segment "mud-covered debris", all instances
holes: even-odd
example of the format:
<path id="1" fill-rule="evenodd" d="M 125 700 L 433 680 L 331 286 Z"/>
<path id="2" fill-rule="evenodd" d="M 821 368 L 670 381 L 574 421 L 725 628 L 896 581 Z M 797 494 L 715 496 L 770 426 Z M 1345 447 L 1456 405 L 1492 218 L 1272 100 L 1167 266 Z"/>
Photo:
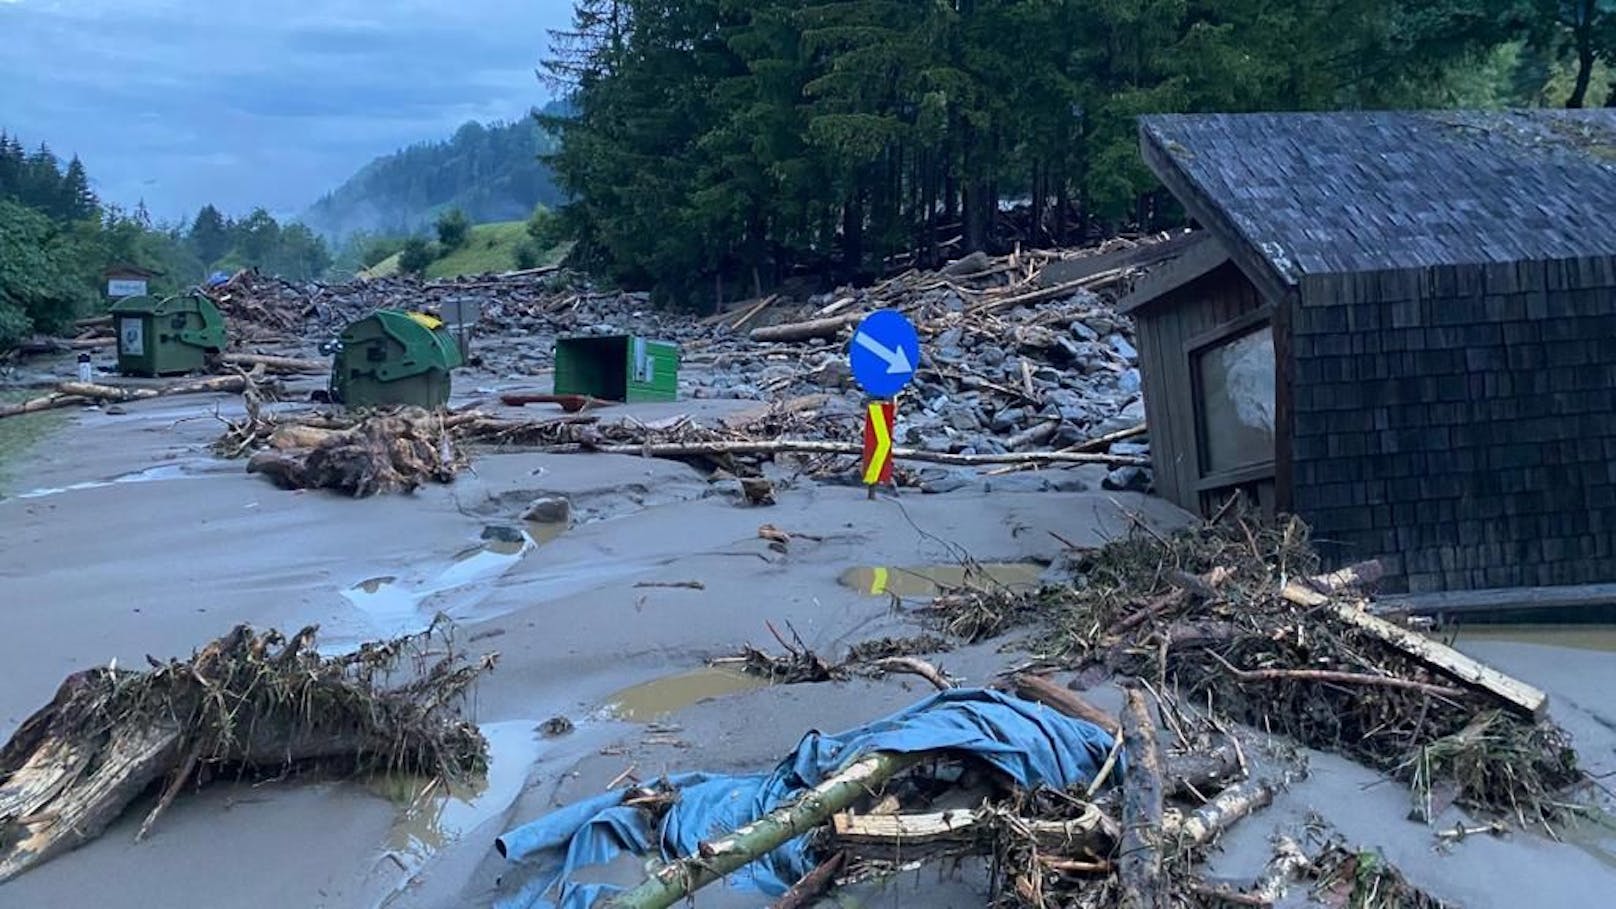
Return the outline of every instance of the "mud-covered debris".
<path id="1" fill-rule="evenodd" d="M 486 769 L 487 745 L 477 726 L 458 714 L 463 696 L 496 657 L 469 662 L 455 646 L 447 628 L 437 624 L 422 634 L 364 645 L 349 654 L 323 657 L 315 648 L 317 627 L 310 626 L 290 637 L 241 625 L 187 659 L 164 662 L 148 657 L 149 669 L 139 671 L 111 666 L 75 672 L 63 682 L 51 702 L 26 719 L 0 750 L 0 882 L 98 837 L 149 786 L 166 778 L 167 786 L 139 832 L 143 837 L 166 807 L 187 789 L 216 775 L 214 768 L 233 767 L 250 776 L 272 779 L 308 768 L 421 773 L 456 780 Z"/>
<path id="2" fill-rule="evenodd" d="M 544 736 L 553 738 L 567 735 L 574 731 L 575 727 L 573 722 L 565 716 L 558 715 L 551 718 L 540 725 L 539 730 Z"/>
<path id="3" fill-rule="evenodd" d="M 1520 685 L 1487 686 L 1448 674 L 1428 657 L 1367 626 L 1361 593 L 1298 591 L 1292 580 L 1318 574 L 1319 562 L 1301 521 L 1263 524 L 1236 516 L 1222 524 L 1197 526 L 1165 537 L 1143 531 L 1084 556 L 1079 584 L 1044 588 L 1037 616 L 1044 626 L 1038 648 L 1076 669 L 1099 667 L 1179 688 L 1187 701 L 1210 705 L 1238 721 L 1288 735 L 1310 747 L 1341 753 L 1410 784 L 1419 808 L 1444 789 L 1466 806 L 1505 813 L 1521 824 L 1550 822 L 1560 813 L 1568 790 L 1583 780 L 1565 731 L 1517 709 L 1504 695 Z"/>

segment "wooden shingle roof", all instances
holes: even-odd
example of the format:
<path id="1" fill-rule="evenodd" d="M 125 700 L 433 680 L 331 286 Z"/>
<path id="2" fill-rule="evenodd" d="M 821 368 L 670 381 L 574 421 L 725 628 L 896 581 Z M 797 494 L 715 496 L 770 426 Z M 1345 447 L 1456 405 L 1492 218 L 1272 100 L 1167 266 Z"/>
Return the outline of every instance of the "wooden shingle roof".
<path id="1" fill-rule="evenodd" d="M 1616 109 L 1485 112 L 1362 112 L 1145 116 L 1139 121 L 1145 159 L 1193 216 L 1231 242 L 1243 241 L 1283 283 L 1296 284 L 1300 275 L 1616 255 Z"/>

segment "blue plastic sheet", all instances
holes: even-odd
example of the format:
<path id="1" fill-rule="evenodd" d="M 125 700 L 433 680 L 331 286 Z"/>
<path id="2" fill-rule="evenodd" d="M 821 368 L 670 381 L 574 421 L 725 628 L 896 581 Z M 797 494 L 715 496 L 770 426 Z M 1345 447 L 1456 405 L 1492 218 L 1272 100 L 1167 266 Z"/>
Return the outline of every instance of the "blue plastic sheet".
<path id="1" fill-rule="evenodd" d="M 878 751 L 909 753 L 944 750 L 975 755 L 1026 787 L 1067 787 L 1090 782 L 1112 747 L 1112 738 L 1097 725 L 1067 717 L 1041 705 L 987 689 L 952 689 L 933 696 L 885 719 L 834 736 L 808 732 L 792 754 L 769 773 L 739 776 L 684 773 L 667 779 L 681 794 L 654 832 L 646 828 L 641 811 L 621 805 L 626 788 L 571 805 L 502 835 L 496 842 L 507 859 L 522 864 L 525 882 L 518 892 L 496 903 L 497 909 L 585 909 L 619 888 L 571 880 L 577 870 L 609 862 L 625 852 L 644 857 L 656 849 L 665 861 L 693 853 L 701 841 L 732 831 L 786 803 L 866 754 Z M 771 897 L 780 895 L 814 866 L 804 836 L 787 843 L 728 878 L 727 885 Z"/>

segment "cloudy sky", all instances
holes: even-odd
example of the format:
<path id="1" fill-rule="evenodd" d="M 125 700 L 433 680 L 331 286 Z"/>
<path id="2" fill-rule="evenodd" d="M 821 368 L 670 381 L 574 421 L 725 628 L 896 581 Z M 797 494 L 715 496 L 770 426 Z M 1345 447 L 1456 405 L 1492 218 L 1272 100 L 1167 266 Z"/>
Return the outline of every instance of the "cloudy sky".
<path id="1" fill-rule="evenodd" d="M 81 155 L 103 199 L 129 206 L 140 200 L 160 219 L 184 218 L 209 201 L 234 214 L 262 204 L 278 215 L 294 215 L 373 157 L 417 141 L 446 138 L 465 120 L 511 119 L 548 100 L 552 92 L 533 73 L 547 46 L 547 30 L 569 22 L 571 3 L 565 0 L 0 0 L 0 127 L 33 146 L 44 140 L 61 156 Z"/>

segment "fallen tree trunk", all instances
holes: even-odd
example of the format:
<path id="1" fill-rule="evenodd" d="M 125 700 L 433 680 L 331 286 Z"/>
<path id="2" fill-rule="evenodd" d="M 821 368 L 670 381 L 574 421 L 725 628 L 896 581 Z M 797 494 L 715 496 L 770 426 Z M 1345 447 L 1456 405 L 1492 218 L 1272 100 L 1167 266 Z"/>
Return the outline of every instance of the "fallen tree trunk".
<path id="1" fill-rule="evenodd" d="M 1125 693 L 1122 734 L 1127 765 L 1123 788 L 1122 831 L 1117 871 L 1123 888 L 1121 905 L 1127 909 L 1165 909 L 1168 902 L 1162 852 L 1163 812 L 1162 771 L 1155 724 L 1143 691 L 1130 687 Z"/>
<path id="2" fill-rule="evenodd" d="M 8 417 L 37 412 L 84 403 L 83 399 L 70 395 L 65 395 L 59 392 L 54 392 L 16 404 L 0 405 L 0 418 Z"/>
<path id="3" fill-rule="evenodd" d="M 666 909 L 696 890 L 764 856 L 782 844 L 822 824 L 900 772 L 924 759 L 924 753 L 908 754 L 877 752 L 863 757 L 791 802 L 719 839 L 703 842 L 695 855 L 683 857 L 664 865 L 635 889 L 614 899 L 609 905 L 618 909 Z"/>
<path id="4" fill-rule="evenodd" d="M 225 353 L 221 358 L 224 363 L 240 366 L 255 367 L 262 366 L 269 373 L 323 375 L 331 371 L 331 363 L 327 361 L 313 360 L 279 356 L 244 353 Z"/>
<path id="5" fill-rule="evenodd" d="M 820 338 L 829 338 L 837 335 L 845 328 L 855 325 L 864 317 L 864 313 L 853 313 L 801 322 L 755 328 L 747 335 L 752 342 L 795 342 Z"/>
<path id="6" fill-rule="evenodd" d="M 862 443 L 810 440 L 776 440 L 724 440 L 701 442 L 682 442 L 590 445 L 588 450 L 602 453 L 643 455 L 649 457 L 684 457 L 704 455 L 778 454 L 783 453 L 861 455 Z M 1095 463 L 1113 466 L 1149 466 L 1149 459 L 1145 457 L 1057 451 L 996 454 L 960 454 L 894 447 L 890 453 L 894 459 L 964 466 L 1000 464 Z"/>
<path id="7" fill-rule="evenodd" d="M 80 382 L 65 382 L 58 384 L 56 392 L 18 404 L 0 407 L 0 418 L 62 407 L 81 406 L 87 403 L 107 401 L 120 403 L 168 396 L 205 393 L 239 393 L 247 390 L 250 380 L 242 375 L 231 375 L 155 388 L 132 388 Z"/>
<path id="8" fill-rule="evenodd" d="M 185 661 L 156 662 L 148 672 L 100 668 L 75 673 L 65 680 L 50 703 L 26 719 L 0 750 L 0 883 L 97 837 L 148 787 L 172 773 L 168 787 L 142 827 L 143 834 L 201 766 L 230 764 L 281 776 L 306 762 L 340 761 L 352 770 L 395 769 L 457 778 L 486 767 L 486 744 L 476 727 L 453 715 L 460 697 L 491 661 L 472 666 L 444 653 L 434 631 L 343 656 L 323 657 L 315 651 L 312 625 L 290 639 L 240 626 Z M 440 649 L 436 663 L 421 659 L 418 675 L 408 669 L 429 644 Z M 391 671 L 403 677 L 385 685 Z"/>

